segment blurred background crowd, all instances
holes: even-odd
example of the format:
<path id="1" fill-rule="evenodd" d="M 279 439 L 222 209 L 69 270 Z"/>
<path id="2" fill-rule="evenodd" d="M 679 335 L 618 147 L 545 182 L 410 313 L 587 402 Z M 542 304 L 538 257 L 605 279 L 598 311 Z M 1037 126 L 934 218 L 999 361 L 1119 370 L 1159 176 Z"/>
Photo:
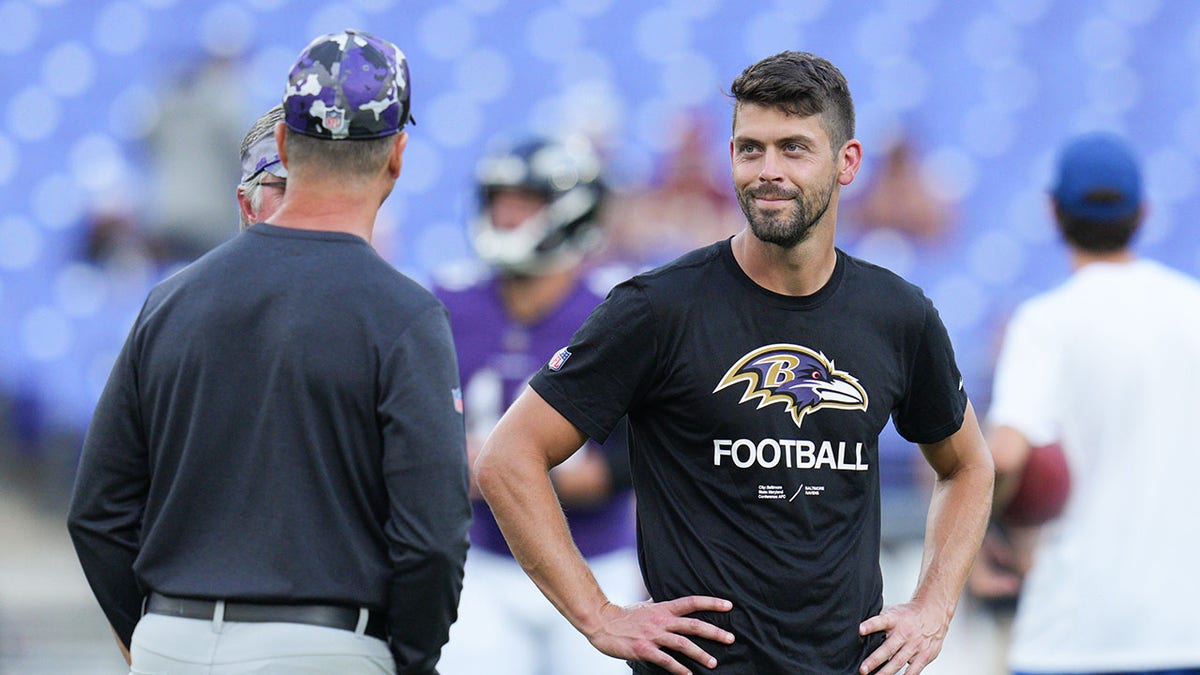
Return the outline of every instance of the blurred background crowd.
<path id="1" fill-rule="evenodd" d="M 0 673 L 125 673 L 67 543 L 62 517 L 84 429 L 118 350 L 150 286 L 237 231 L 238 144 L 252 120 L 280 100 L 288 67 L 313 36 L 346 28 L 369 30 L 398 44 L 410 60 L 414 119 L 398 189 L 383 207 L 374 245 L 384 257 L 423 284 L 473 256 L 468 227 L 478 204 L 473 166 L 497 135 L 583 133 L 599 148 L 613 197 L 603 215 L 606 244 L 597 263 L 626 274 L 731 234 L 742 226 L 728 167 L 729 83 L 747 64 L 786 48 L 815 52 L 837 63 L 850 81 L 866 156 L 862 173 L 844 192 L 838 239 L 842 249 L 892 269 L 924 288 L 943 314 L 975 408 L 985 414 L 1001 330 L 1015 304 L 1065 278 L 1069 271 L 1045 202 L 1055 150 L 1077 132 L 1105 128 L 1127 135 L 1144 161 L 1149 211 L 1137 251 L 1193 275 L 1200 274 L 1200 77 L 1200 4 L 1165 0 L 779 0 L 755 3 L 715 0 L 357 0 L 317 3 L 304 0 L 0 0 L 0 221 Z M 909 593 L 917 566 L 928 477 L 916 450 L 891 433 L 882 442 L 885 542 L 894 569 L 889 602 Z M 1003 613 L 967 602 L 938 673 L 985 674 L 1002 635 Z M 955 662 L 954 651 L 968 649 L 976 656 Z"/>

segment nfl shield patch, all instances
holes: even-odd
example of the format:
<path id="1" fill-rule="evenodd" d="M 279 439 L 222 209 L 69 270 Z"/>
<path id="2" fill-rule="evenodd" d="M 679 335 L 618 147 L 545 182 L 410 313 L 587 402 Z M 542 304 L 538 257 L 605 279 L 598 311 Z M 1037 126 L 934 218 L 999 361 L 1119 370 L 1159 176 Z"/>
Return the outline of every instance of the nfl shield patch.
<path id="1" fill-rule="evenodd" d="M 554 354 L 548 363 L 548 367 L 552 370 L 556 371 L 560 370 L 565 363 L 571 356 L 571 352 L 565 347 Z"/>
<path id="2" fill-rule="evenodd" d="M 324 124 L 325 128 L 331 132 L 336 132 L 340 130 L 344 124 L 345 114 L 343 110 L 339 108 L 330 108 L 325 111 Z"/>

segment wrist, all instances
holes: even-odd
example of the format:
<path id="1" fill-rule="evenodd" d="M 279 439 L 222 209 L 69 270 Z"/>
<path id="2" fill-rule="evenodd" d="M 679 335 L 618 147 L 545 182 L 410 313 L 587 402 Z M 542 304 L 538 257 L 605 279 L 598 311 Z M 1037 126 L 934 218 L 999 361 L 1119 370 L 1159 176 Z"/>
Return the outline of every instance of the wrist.
<path id="1" fill-rule="evenodd" d="M 602 629 L 606 622 L 606 615 L 614 605 L 606 598 L 602 598 L 598 604 L 590 603 L 586 609 L 578 614 L 575 626 L 582 634 L 590 640 Z"/>

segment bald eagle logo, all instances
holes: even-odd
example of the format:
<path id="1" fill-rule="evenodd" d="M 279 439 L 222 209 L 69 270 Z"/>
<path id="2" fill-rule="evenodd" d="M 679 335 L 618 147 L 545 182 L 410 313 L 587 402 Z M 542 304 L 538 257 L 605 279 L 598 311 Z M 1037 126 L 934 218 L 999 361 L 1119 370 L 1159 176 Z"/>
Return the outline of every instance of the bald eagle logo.
<path id="1" fill-rule="evenodd" d="M 868 396 L 857 380 L 847 372 L 836 369 L 833 362 L 820 353 L 799 345 L 778 343 L 759 348 L 743 356 L 723 376 L 713 393 L 740 383 L 746 384 L 739 404 L 758 399 L 757 410 L 772 404 L 781 404 L 799 429 L 806 414 L 825 408 L 852 410 L 867 410 Z"/>

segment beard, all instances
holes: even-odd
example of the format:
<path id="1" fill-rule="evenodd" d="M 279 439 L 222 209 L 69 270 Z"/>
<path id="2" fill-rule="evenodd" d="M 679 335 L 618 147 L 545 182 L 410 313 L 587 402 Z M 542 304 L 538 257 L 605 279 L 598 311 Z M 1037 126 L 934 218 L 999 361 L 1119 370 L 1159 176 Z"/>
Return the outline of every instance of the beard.
<path id="1" fill-rule="evenodd" d="M 813 199 L 805 199 L 803 192 L 799 190 L 787 190 L 769 184 L 756 188 L 748 188 L 737 193 L 739 203 L 753 234 L 762 241 L 778 245 L 784 248 L 792 248 L 806 240 L 817 222 L 823 217 L 831 202 L 834 186 L 832 182 L 823 195 L 813 195 Z M 763 197 L 791 199 L 793 207 L 770 211 L 761 210 L 755 203 L 755 199 Z"/>

